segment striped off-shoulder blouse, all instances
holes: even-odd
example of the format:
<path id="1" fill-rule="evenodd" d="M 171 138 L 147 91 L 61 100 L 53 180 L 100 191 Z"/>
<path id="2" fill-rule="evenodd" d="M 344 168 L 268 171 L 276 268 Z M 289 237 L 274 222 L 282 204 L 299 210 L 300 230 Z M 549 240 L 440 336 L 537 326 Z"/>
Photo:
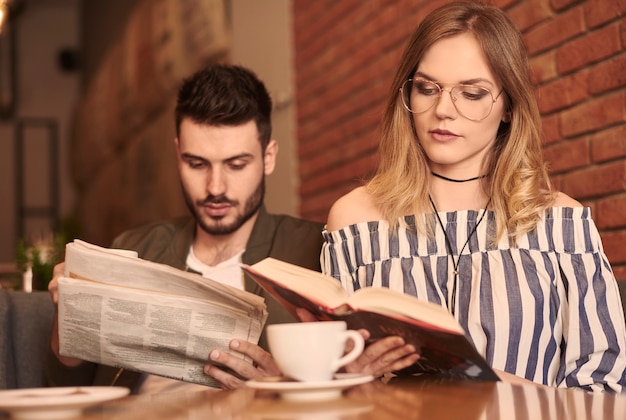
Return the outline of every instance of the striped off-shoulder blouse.
<path id="1" fill-rule="evenodd" d="M 505 234 L 496 244 L 490 242 L 488 233 L 495 232 L 495 217 L 490 210 L 464 246 L 484 211 L 439 212 L 439 216 L 446 230 L 453 256 L 449 253 L 441 226 L 437 225 L 435 238 L 416 234 L 414 216 L 405 216 L 393 231 L 384 220 L 354 224 L 333 232 L 323 231 L 326 240 L 321 257 L 323 272 L 339 280 L 349 292 L 365 287 L 388 287 L 446 307 L 453 313 L 477 348 L 493 367 L 545 385 L 621 392 L 626 382 L 626 327 L 618 289 L 589 208 L 556 207 L 547 210 L 536 229 L 511 243 Z M 458 276 L 454 276 L 454 264 L 458 260 Z M 452 291 L 456 277 L 456 292 Z"/>

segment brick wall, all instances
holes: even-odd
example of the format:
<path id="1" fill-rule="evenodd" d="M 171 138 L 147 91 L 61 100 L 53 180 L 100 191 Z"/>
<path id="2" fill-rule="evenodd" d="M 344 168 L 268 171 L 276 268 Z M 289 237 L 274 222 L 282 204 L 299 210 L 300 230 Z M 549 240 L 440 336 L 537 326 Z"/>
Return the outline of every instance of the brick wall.
<path id="1" fill-rule="evenodd" d="M 552 180 L 557 188 L 592 208 L 593 216 L 602 236 L 605 250 L 618 278 L 626 277 L 626 0 L 495 0 L 494 4 L 504 9 L 521 30 L 530 56 L 539 104 L 544 124 L 544 155 L 550 166 Z M 323 221 L 333 201 L 359 184 L 372 173 L 376 164 L 377 128 L 385 96 L 406 41 L 417 25 L 428 12 L 446 1 L 410 0 L 293 0 L 294 26 L 301 209 L 301 216 Z"/>

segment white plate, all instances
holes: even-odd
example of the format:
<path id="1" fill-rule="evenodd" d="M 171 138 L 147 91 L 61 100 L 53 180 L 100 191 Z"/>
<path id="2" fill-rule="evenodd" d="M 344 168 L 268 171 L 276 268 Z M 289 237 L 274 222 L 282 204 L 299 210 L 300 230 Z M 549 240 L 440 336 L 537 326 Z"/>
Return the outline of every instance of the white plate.
<path id="1" fill-rule="evenodd" d="M 51 387 L 49 388 L 31 388 L 0 391 L 0 411 L 5 411 L 10 413 L 13 419 L 27 420 L 42 419 L 56 419 L 78 417 L 84 408 L 106 401 L 116 399 L 128 395 L 130 389 L 123 387 Z"/>
<path id="2" fill-rule="evenodd" d="M 280 393 L 283 398 L 294 401 L 309 401 L 326 400 L 340 397 L 343 389 L 369 382 L 374 379 L 372 375 L 352 374 L 336 374 L 334 379 L 329 381 L 311 382 L 284 381 L 252 380 L 246 382 L 247 386 L 254 389 L 272 391 Z"/>

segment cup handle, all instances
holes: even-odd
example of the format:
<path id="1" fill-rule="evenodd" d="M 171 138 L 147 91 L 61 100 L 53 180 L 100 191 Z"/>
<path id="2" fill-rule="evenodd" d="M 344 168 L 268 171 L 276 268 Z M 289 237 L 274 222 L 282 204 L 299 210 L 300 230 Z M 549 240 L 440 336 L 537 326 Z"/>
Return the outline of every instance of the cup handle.
<path id="1" fill-rule="evenodd" d="M 346 343 L 348 340 L 352 340 L 354 345 L 352 350 L 339 359 L 334 363 L 334 370 L 336 371 L 341 367 L 353 361 L 363 352 L 364 348 L 364 339 L 358 331 L 354 330 L 345 330 Z"/>

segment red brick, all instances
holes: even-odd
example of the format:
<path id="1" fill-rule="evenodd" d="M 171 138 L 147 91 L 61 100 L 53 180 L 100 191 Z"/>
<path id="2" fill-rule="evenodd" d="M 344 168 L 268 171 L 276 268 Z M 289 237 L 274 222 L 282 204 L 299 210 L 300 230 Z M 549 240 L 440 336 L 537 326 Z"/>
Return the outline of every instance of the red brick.
<path id="1" fill-rule="evenodd" d="M 544 159 L 547 163 L 551 173 L 557 173 L 579 168 L 589 164 L 590 163 L 589 152 L 589 139 L 585 137 L 580 139 L 564 141 L 543 148 Z"/>
<path id="2" fill-rule="evenodd" d="M 377 137 L 371 135 L 354 139 L 349 142 L 338 142 L 332 147 L 327 148 L 321 153 L 314 155 L 310 155 L 301 161 L 299 168 L 302 179 L 305 180 L 316 174 L 321 173 L 335 167 L 340 166 L 345 163 L 360 156 L 369 154 L 372 155 L 376 153 L 378 144 Z"/>
<path id="3" fill-rule="evenodd" d="M 626 207 L 626 194 L 622 193 L 622 194 L 615 195 L 604 198 L 597 201 L 597 210 L 594 215 L 594 219 L 599 229 L 615 228 L 620 227 L 626 227 L 626 213 L 624 210 Z"/>
<path id="4" fill-rule="evenodd" d="M 374 155 L 370 154 L 359 157 L 345 162 L 344 164 L 318 174 L 314 177 L 309 179 L 307 183 L 302 183 L 300 187 L 300 192 L 305 196 L 327 188 L 332 188 L 334 184 L 345 182 L 351 182 L 360 180 L 375 169 L 376 159 Z"/>
<path id="5" fill-rule="evenodd" d="M 334 167 L 342 165 L 358 156 L 365 154 L 374 154 L 378 146 L 378 136 L 374 135 L 374 127 L 366 132 L 354 135 L 342 134 L 350 129 L 350 126 L 342 126 L 335 131 L 341 132 L 328 147 L 324 148 L 321 152 L 314 154 L 301 154 L 301 161 L 299 167 L 301 176 L 303 180 L 315 177 L 319 173 L 324 172 Z"/>
<path id="6" fill-rule="evenodd" d="M 545 0 L 527 0 L 516 5 L 508 10 L 507 9 L 507 14 L 515 24 L 522 32 L 534 25 L 545 20 L 553 15 L 549 5 Z"/>
<path id="7" fill-rule="evenodd" d="M 612 264 L 612 268 L 614 275 L 617 280 L 626 280 L 626 265 Z"/>
<path id="8" fill-rule="evenodd" d="M 626 188 L 626 162 L 619 162 L 590 167 L 571 173 L 562 175 L 562 188 L 563 192 L 576 199 L 583 199 L 621 192 Z"/>
<path id="9" fill-rule="evenodd" d="M 584 36 L 570 42 L 559 48 L 556 53 L 557 70 L 561 74 L 566 73 L 614 54 L 622 50 L 618 25 L 612 25 L 590 33 Z"/>
<path id="10" fill-rule="evenodd" d="M 360 177 L 368 177 L 375 168 L 378 124 L 401 53 L 411 33 L 427 13 L 448 0 L 379 0 L 372 2 L 349 0 L 343 4 L 334 0 L 296 0 L 293 4 L 299 156 L 301 215 L 316 220 L 325 221 L 329 207 L 336 199 L 361 183 Z M 545 156 L 553 164 L 551 177 L 554 187 L 595 208 L 597 200 L 608 200 L 626 193 L 623 159 L 625 154 L 626 99 L 624 76 L 624 49 L 607 54 L 617 41 L 626 46 L 626 20 L 611 16 L 611 10 L 591 10 L 606 7 L 602 0 L 496 0 L 495 4 L 505 10 L 525 33 L 524 39 L 531 54 L 531 66 L 542 113 Z M 586 46 L 583 41 L 598 32 L 611 31 L 613 40 L 603 38 Z M 569 68 L 576 59 L 581 70 L 577 74 Z M 620 229 L 619 223 L 605 218 L 604 223 L 617 226 L 609 229 Z M 597 30 L 587 33 L 586 21 Z M 581 85 L 590 86 L 584 97 Z M 586 156 L 582 153 L 586 141 L 589 147 Z M 559 72 L 565 72 L 569 77 L 563 79 Z M 593 210 L 600 216 L 608 213 Z M 626 279 L 626 263 L 622 267 Z M 588 74 L 585 83 L 581 74 Z"/>
<path id="11" fill-rule="evenodd" d="M 601 232 L 601 236 L 603 247 L 609 261 L 612 265 L 615 264 L 626 263 L 626 231 L 616 231 L 614 232 Z"/>
<path id="12" fill-rule="evenodd" d="M 342 105 L 329 105 L 325 107 L 320 106 L 317 111 L 318 118 L 303 119 L 300 123 L 298 133 L 301 142 L 300 153 L 305 156 L 331 147 L 338 142 L 349 141 L 353 136 L 361 137 L 365 134 L 373 132 L 379 123 L 382 111 L 381 106 L 384 100 L 384 94 L 374 91 L 368 95 L 369 91 L 365 90 L 360 94 L 349 97 L 345 100 L 338 98 L 332 101 Z"/>
<path id="13" fill-rule="evenodd" d="M 301 209 L 300 214 L 307 219 L 316 220 L 325 223 L 327 219 L 328 211 L 335 201 L 355 188 L 360 185 L 362 185 L 362 182 L 358 180 L 353 180 L 343 183 L 337 183 L 330 189 L 325 189 L 308 196 L 305 200 L 301 201 Z"/>
<path id="14" fill-rule="evenodd" d="M 518 0 L 493 0 L 492 2 L 493 4 L 501 9 L 506 10 L 510 5 L 515 3 Z"/>
<path id="15" fill-rule="evenodd" d="M 626 124 L 599 132 L 591 137 L 591 151 L 592 161 L 596 162 L 600 162 L 613 159 L 626 157 Z"/>
<path id="16" fill-rule="evenodd" d="M 561 140 L 562 138 L 560 126 L 560 119 L 558 113 L 553 115 L 547 116 L 542 118 L 543 138 L 544 144 L 549 144 Z"/>
<path id="17" fill-rule="evenodd" d="M 573 105 L 577 104 L 588 96 L 588 86 L 587 88 L 588 75 L 588 71 L 581 71 L 570 76 L 561 78 L 540 88 L 538 92 L 538 102 L 541 113 L 546 113 Z"/>
<path id="18" fill-rule="evenodd" d="M 531 73 L 533 83 L 536 84 L 551 80 L 558 76 L 556 66 L 555 51 L 550 51 L 548 52 L 530 59 Z"/>
<path id="19" fill-rule="evenodd" d="M 320 31 L 324 28 L 319 23 L 323 23 L 324 16 L 329 6 L 331 6 L 332 0 L 314 2 L 304 1 L 298 1 L 294 3 L 292 9 L 294 12 L 294 37 L 296 42 L 299 47 L 297 52 L 302 52 L 311 46 L 319 36 Z M 304 27 L 308 29 L 305 31 L 297 29 Z"/>
<path id="20" fill-rule="evenodd" d="M 566 137 L 577 135 L 606 127 L 626 121 L 626 91 L 622 91 L 617 93 L 588 101 L 571 109 L 563 111 L 560 115 L 563 134 Z"/>
<path id="21" fill-rule="evenodd" d="M 306 217 L 303 213 L 303 217 L 310 218 L 314 218 L 323 222 L 326 222 L 328 211 L 335 201 L 355 188 L 360 185 L 363 185 L 361 181 L 352 180 L 344 183 L 337 183 L 330 189 L 321 190 L 308 196 L 306 200 L 301 203 L 302 207 L 306 209 Z"/>
<path id="22" fill-rule="evenodd" d="M 584 7 L 586 21 L 589 28 L 594 28 L 625 15 L 626 15 L 626 0 L 587 0 L 583 7 Z"/>
<path id="23" fill-rule="evenodd" d="M 589 73 L 589 90 L 591 94 L 597 94 L 619 87 L 626 86 L 626 53 L 625 53 L 602 62 L 595 66 Z"/>
<path id="24" fill-rule="evenodd" d="M 582 0 L 549 0 L 550 3 L 555 10 L 559 11 L 567 7 L 576 3 L 578 3 Z"/>
<path id="25" fill-rule="evenodd" d="M 550 178 L 550 180 L 552 184 L 553 189 L 556 191 L 563 191 L 562 182 L 562 178 L 561 176 L 557 176 L 551 175 Z"/>
<path id="26" fill-rule="evenodd" d="M 539 52 L 545 51 L 555 46 L 584 32 L 585 28 L 583 12 L 581 7 L 576 7 L 545 22 L 529 30 L 524 36 L 525 41 L 528 51 L 531 56 Z"/>

